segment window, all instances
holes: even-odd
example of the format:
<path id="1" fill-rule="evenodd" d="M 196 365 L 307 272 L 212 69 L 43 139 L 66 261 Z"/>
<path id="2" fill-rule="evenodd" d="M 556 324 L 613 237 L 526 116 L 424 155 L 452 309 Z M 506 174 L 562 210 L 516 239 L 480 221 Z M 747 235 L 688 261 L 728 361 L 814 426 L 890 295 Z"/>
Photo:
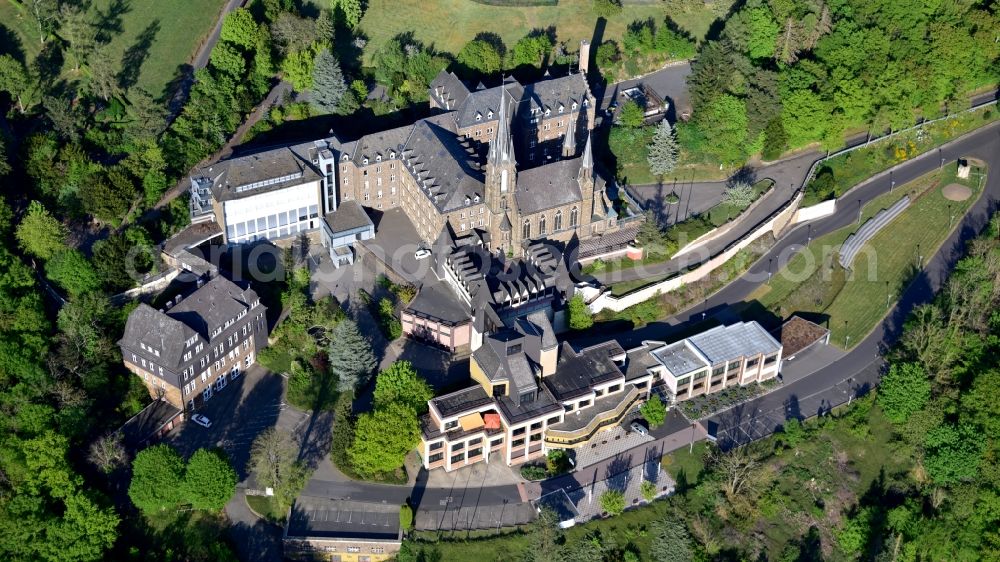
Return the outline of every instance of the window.
<path id="1" fill-rule="evenodd" d="M 456 420 L 452 420 L 454 421 L 450 421 L 445 424 L 445 431 L 446 431 L 457 428 L 459 424 L 460 423 Z"/>
<path id="2" fill-rule="evenodd" d="M 431 444 L 430 445 L 430 450 L 433 451 L 437 450 L 443 447 L 443 442 L 436 442 Z"/>
<path id="3" fill-rule="evenodd" d="M 464 452 L 451 457 L 451 462 L 452 464 L 456 464 L 463 461 L 465 458 Z"/>
<path id="4" fill-rule="evenodd" d="M 529 239 L 531 236 L 531 230 L 530 221 L 527 219 L 525 219 L 522 229 L 522 239 Z"/>
<path id="5" fill-rule="evenodd" d="M 444 457 L 442 453 L 438 453 L 431 455 L 428 459 L 428 464 L 432 464 L 439 461 L 443 459 Z"/>
<path id="6" fill-rule="evenodd" d="M 759 361 L 759 358 L 756 358 L 748 360 L 746 364 L 747 368 L 751 368 L 757 365 Z"/>
<path id="7" fill-rule="evenodd" d="M 474 458 L 478 457 L 482 455 L 482 449 L 481 447 L 479 448 L 473 449 L 468 452 L 468 458 Z"/>
<path id="8" fill-rule="evenodd" d="M 547 420 L 547 425 L 552 425 L 558 423 L 560 419 L 559 416 L 553 416 Z"/>
<path id="9" fill-rule="evenodd" d="M 533 431 L 543 428 L 542 427 L 543 422 L 539 422 L 533 423 L 529 428 Z"/>
<path id="10" fill-rule="evenodd" d="M 775 362 L 777 358 L 777 354 L 770 356 L 766 358 L 764 363 L 765 365 L 769 365 Z"/>
<path id="11" fill-rule="evenodd" d="M 479 444 L 483 441 L 481 437 L 468 441 L 468 446 L 474 446 Z"/>
<path id="12" fill-rule="evenodd" d="M 546 219 L 544 215 L 542 215 L 539 219 L 539 235 L 543 237 L 546 233 Z"/>
<path id="13" fill-rule="evenodd" d="M 590 400 L 585 400 L 580 402 L 578 407 L 581 408 L 589 407 L 591 404 Z"/>
<path id="14" fill-rule="evenodd" d="M 516 440 L 512 442 L 512 448 L 515 448 L 523 446 L 525 442 L 524 438 Z"/>
<path id="15" fill-rule="evenodd" d="M 731 371 L 739 369 L 740 365 L 740 361 L 731 361 L 728 366 L 728 370 Z"/>
<path id="16" fill-rule="evenodd" d="M 578 210 L 576 207 L 572 207 L 570 214 L 570 227 L 574 229 L 577 225 L 578 219 Z"/>
<path id="17" fill-rule="evenodd" d="M 713 377 L 716 376 L 720 375 L 724 372 L 725 368 L 724 364 L 714 368 L 712 373 Z"/>
<path id="18" fill-rule="evenodd" d="M 526 430 L 525 427 L 518 427 L 520 428 L 516 428 L 513 432 L 512 435 L 516 437 L 517 436 L 524 434 Z"/>
<path id="19" fill-rule="evenodd" d="M 554 231 L 562 230 L 562 214 L 561 209 L 555 213 L 554 222 Z"/>
<path id="20" fill-rule="evenodd" d="M 453 453 L 460 451 L 465 448 L 465 447 L 464 443 L 456 443 L 451 446 L 450 451 Z"/>
<path id="21" fill-rule="evenodd" d="M 609 394 L 617 392 L 621 390 L 621 385 L 617 384 L 608 388 L 608 392 Z"/>

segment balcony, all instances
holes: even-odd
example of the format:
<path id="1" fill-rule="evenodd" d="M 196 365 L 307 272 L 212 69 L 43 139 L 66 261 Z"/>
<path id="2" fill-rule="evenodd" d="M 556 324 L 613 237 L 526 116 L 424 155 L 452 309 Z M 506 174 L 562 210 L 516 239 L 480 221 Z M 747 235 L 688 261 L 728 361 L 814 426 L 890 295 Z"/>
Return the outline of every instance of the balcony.
<path id="1" fill-rule="evenodd" d="M 545 439 L 546 445 L 554 447 L 575 447 L 586 442 L 601 429 L 619 422 L 629 410 L 640 398 L 640 391 L 634 386 L 629 384 L 624 392 L 600 398 L 592 406 L 577 413 L 567 414 L 564 422 L 550 426 L 547 431 Z"/>

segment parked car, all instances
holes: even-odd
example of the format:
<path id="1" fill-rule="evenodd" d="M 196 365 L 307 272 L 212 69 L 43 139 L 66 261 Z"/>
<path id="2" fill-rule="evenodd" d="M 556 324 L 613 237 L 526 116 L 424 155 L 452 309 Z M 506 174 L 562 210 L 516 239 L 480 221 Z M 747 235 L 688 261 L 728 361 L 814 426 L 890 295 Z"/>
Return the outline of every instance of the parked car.
<path id="1" fill-rule="evenodd" d="M 203 427 L 207 428 L 211 428 L 212 422 L 206 416 L 199 414 L 195 414 L 190 418 L 193 422 Z"/>
<path id="2" fill-rule="evenodd" d="M 638 421 L 633 421 L 630 426 L 630 429 L 634 432 L 644 436 L 649 434 L 647 428 Z"/>
<path id="3" fill-rule="evenodd" d="M 419 260 L 427 258 L 431 255 L 431 251 L 427 249 L 418 249 L 414 255 L 415 259 Z"/>

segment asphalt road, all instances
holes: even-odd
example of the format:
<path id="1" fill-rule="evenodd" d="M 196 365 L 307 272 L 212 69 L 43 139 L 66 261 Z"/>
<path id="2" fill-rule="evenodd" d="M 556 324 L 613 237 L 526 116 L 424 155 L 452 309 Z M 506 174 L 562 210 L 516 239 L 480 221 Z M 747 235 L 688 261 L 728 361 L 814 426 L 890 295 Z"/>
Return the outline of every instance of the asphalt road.
<path id="1" fill-rule="evenodd" d="M 843 357 L 809 376 L 710 420 L 709 433 L 714 434 L 723 442 L 740 443 L 769 434 L 790 417 L 804 418 L 823 412 L 856 396 L 863 395 L 876 384 L 882 363 L 881 352 L 897 341 L 903 323 L 913 308 L 931 300 L 947 279 L 948 274 L 963 252 L 966 242 L 982 231 L 1000 196 L 1000 123 L 996 123 L 933 152 L 896 167 L 889 173 L 880 174 L 851 193 L 849 198 L 867 201 L 890 190 L 892 184 L 901 185 L 932 171 L 941 165 L 942 157 L 946 163 L 968 155 L 985 160 L 990 169 L 983 194 L 961 221 L 958 227 L 935 255 L 929 257 L 923 271 L 892 308 L 884 322 Z M 784 236 L 779 243 L 743 276 L 708 299 L 703 305 L 682 315 L 681 321 L 700 320 L 703 312 L 710 314 L 744 300 L 761 283 L 766 281 L 769 269 L 778 270 L 811 239 L 850 225 L 856 221 L 857 207 L 844 204 L 833 216 L 798 227 Z"/>

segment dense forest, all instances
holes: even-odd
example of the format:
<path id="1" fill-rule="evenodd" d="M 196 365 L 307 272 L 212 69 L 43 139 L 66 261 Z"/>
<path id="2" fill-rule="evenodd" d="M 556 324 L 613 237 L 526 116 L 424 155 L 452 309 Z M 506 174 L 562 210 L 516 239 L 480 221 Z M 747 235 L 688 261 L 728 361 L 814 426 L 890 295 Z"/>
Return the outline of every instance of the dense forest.
<path id="1" fill-rule="evenodd" d="M 679 141 L 693 154 L 705 154 L 724 164 L 742 164 L 749 157 L 762 152 L 765 159 L 772 159 L 786 150 L 817 141 L 830 150 L 841 147 L 846 133 L 897 129 L 913 124 L 917 116 L 932 118 L 947 110 L 968 106 L 967 95 L 978 88 L 995 85 L 1000 75 L 998 67 L 1000 16 L 996 2 L 904 0 L 747 0 L 727 20 L 717 37 L 702 44 L 688 82 L 694 107 L 693 121 L 678 128 Z"/>

